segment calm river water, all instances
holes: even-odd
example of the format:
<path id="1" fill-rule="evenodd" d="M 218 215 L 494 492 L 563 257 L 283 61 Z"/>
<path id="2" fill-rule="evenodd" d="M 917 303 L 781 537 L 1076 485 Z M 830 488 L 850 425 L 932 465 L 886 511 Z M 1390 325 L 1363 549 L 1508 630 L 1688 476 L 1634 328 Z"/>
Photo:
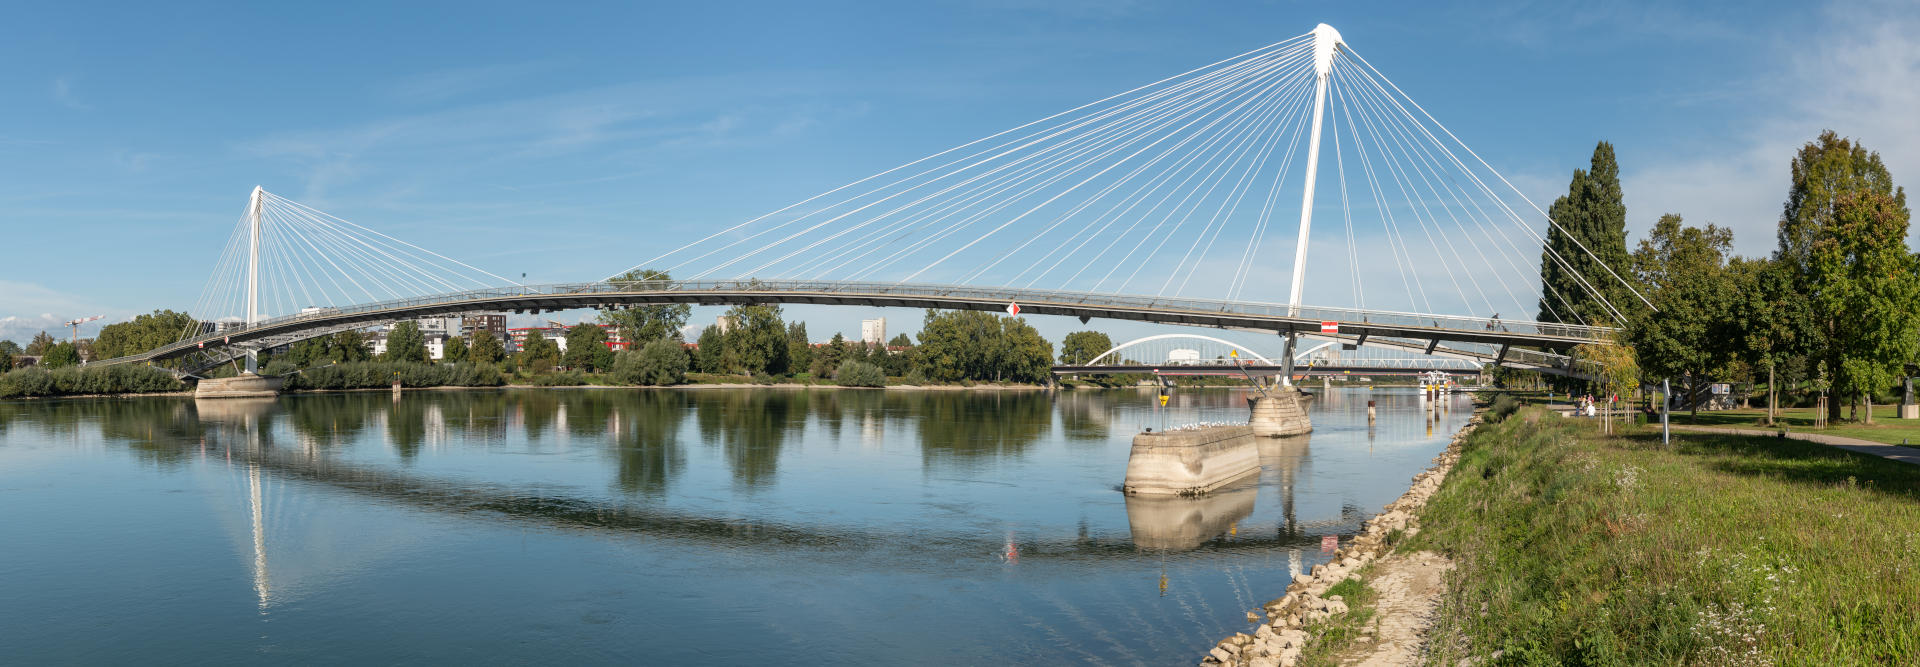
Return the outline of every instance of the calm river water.
<path id="1" fill-rule="evenodd" d="M 1245 612 L 1282 593 L 1290 573 L 1323 561 L 1322 535 L 1347 534 L 1400 493 L 1470 415 L 1466 397 L 1448 399 L 1436 423 L 1413 390 L 1336 389 L 1313 404 L 1311 437 L 1263 442 L 1259 479 L 1201 500 L 1130 500 L 1119 492 L 1133 432 L 1194 421 L 1246 419 L 1243 390 L 1182 390 L 1162 409 L 1151 391 L 991 392 L 565 389 L 297 395 L 259 402 L 166 398 L 0 402 L 0 663 L 645 663 L 877 664 L 885 662 L 1191 664 L 1221 636 L 1250 629 Z M 1376 426 L 1364 418 L 1369 396 L 1381 405 Z"/>

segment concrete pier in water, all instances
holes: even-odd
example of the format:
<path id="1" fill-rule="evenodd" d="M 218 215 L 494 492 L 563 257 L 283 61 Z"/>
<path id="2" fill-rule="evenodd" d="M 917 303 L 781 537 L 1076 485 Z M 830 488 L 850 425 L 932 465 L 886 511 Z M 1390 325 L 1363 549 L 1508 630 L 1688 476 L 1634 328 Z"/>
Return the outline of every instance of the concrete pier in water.
<path id="1" fill-rule="evenodd" d="M 1249 424 L 1255 435 L 1266 437 L 1277 437 L 1307 434 L 1312 431 L 1312 425 L 1305 408 L 1303 394 L 1292 387 L 1279 387 L 1266 396 L 1249 397 L 1248 402 L 1250 410 Z"/>
<path id="2" fill-rule="evenodd" d="M 195 399 L 234 398 L 270 398 L 277 395 L 284 383 L 284 378 L 263 376 L 252 374 L 244 374 L 233 377 L 201 379 L 196 386 Z"/>
<path id="3" fill-rule="evenodd" d="M 1128 463 L 1124 491 L 1131 495 L 1195 495 L 1206 493 L 1259 470 L 1259 456 L 1252 428 L 1245 426 L 1219 426 L 1214 427 L 1164 432 L 1143 432 L 1134 437 Z"/>

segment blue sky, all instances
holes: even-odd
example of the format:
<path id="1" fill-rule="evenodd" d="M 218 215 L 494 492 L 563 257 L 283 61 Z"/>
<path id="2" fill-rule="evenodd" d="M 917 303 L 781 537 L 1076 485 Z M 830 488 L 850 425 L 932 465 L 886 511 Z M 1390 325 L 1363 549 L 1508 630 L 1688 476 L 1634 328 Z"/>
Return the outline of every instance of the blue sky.
<path id="1" fill-rule="evenodd" d="M 561 11 L 519 3 L 15 6 L 0 36 L 0 224 L 8 251 L 0 267 L 0 336 L 19 340 L 70 316 L 107 314 L 110 321 L 151 309 L 191 304 L 254 184 L 500 274 L 545 282 L 595 279 L 696 237 L 872 173 L 1096 98 L 1329 24 L 1540 204 L 1549 203 L 1601 138 L 1619 146 L 1634 233 L 1666 211 L 1734 227 L 1740 252 L 1769 251 L 1792 149 L 1829 126 L 1884 153 L 1899 183 L 1920 172 L 1920 41 L 1920 14 L 1911 3 L 1606 4 L 1276 3 L 1047 2 L 1004 1 L 976 3 L 724 3 L 580 5 Z M 862 311 L 793 309 L 819 337 L 857 330 Z M 918 323 L 918 313 L 897 312 L 895 330 Z M 1077 326 L 1047 322 L 1042 330 L 1055 336 Z"/>

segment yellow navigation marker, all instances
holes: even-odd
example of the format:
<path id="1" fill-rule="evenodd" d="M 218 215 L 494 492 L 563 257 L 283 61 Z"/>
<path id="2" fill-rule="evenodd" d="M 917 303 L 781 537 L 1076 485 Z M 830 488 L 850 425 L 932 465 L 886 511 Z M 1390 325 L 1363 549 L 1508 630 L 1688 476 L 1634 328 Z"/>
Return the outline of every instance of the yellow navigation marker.
<path id="1" fill-rule="evenodd" d="M 1163 394 L 1159 396 L 1159 402 L 1161 407 L 1167 406 L 1168 402 L 1169 396 Z"/>

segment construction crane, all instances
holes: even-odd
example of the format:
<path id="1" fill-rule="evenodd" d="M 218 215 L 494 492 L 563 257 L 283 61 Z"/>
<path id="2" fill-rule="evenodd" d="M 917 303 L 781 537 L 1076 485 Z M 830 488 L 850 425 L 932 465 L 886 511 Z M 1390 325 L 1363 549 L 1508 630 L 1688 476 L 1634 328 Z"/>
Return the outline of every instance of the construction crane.
<path id="1" fill-rule="evenodd" d="M 63 323 L 63 325 L 70 327 L 70 343 L 77 346 L 77 329 L 79 325 L 96 320 L 102 319 L 104 315 L 97 315 L 73 320 Z"/>

